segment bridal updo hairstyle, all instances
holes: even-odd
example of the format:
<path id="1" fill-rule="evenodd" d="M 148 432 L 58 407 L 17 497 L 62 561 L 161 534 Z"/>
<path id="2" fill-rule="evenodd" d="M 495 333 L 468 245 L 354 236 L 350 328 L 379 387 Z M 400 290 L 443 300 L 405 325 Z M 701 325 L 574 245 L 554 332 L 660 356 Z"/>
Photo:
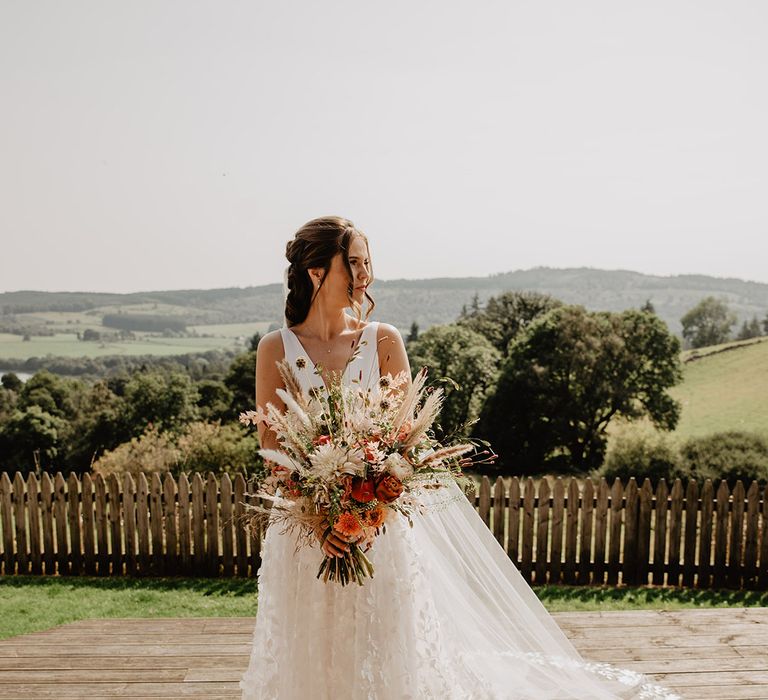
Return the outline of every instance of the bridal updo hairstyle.
<path id="1" fill-rule="evenodd" d="M 340 253 L 352 283 L 348 292 L 349 306 L 355 311 L 358 321 L 362 320 L 362 307 L 353 297 L 353 274 L 348 258 L 349 246 L 354 236 L 362 237 L 368 250 L 368 238 L 356 228 L 352 222 L 342 217 L 331 216 L 313 219 L 302 226 L 286 246 L 286 257 L 290 263 L 287 276 L 288 292 L 285 305 L 285 317 L 289 327 L 299 324 L 305 320 L 316 295 L 325 281 L 325 275 L 316 291 L 311 281 L 308 269 L 323 267 L 327 276 L 333 257 Z M 376 305 L 366 288 L 365 294 L 368 304 L 365 316 L 366 321 Z M 369 285 L 374 281 L 372 262 L 369 267 L 370 272 Z"/>

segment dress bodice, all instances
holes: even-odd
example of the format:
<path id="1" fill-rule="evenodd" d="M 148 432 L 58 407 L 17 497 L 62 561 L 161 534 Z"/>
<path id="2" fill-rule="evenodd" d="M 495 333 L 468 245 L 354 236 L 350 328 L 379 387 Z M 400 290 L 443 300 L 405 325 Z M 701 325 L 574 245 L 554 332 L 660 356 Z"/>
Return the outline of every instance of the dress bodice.
<path id="1" fill-rule="evenodd" d="M 347 364 L 342 377 L 343 384 L 348 385 L 354 382 L 365 388 L 378 381 L 380 377 L 377 344 L 378 321 L 373 321 L 368 323 L 362 331 L 355 352 L 355 358 Z M 310 388 L 315 387 L 328 391 L 323 378 L 296 335 L 289 327 L 280 328 L 284 350 L 284 357 L 292 364 L 304 392 L 309 392 Z M 300 367 L 296 364 L 296 360 L 301 357 L 305 359 L 304 366 Z"/>

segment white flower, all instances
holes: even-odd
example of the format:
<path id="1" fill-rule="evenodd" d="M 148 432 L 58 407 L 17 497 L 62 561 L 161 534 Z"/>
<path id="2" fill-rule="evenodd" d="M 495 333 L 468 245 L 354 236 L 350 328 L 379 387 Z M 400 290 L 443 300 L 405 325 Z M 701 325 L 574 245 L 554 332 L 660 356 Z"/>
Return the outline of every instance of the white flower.
<path id="1" fill-rule="evenodd" d="M 326 480 L 330 479 L 338 472 L 340 472 L 347 461 L 347 451 L 330 443 L 326 443 L 318 447 L 309 457 L 314 475 L 321 479 Z"/>
<path id="2" fill-rule="evenodd" d="M 384 463 L 385 468 L 388 472 L 402 481 L 412 476 L 413 474 L 413 467 L 403 456 L 398 453 L 391 453 L 386 459 Z"/>

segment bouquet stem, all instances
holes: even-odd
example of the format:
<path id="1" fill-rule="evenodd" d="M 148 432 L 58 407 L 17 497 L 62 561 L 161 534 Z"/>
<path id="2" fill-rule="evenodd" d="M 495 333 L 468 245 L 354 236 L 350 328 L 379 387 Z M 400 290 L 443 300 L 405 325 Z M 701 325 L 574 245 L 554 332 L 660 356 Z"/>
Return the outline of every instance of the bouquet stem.
<path id="1" fill-rule="evenodd" d="M 323 576 L 323 581 L 337 581 L 343 586 L 353 580 L 362 586 L 365 578 L 373 578 L 374 566 L 360 547 L 356 544 L 352 544 L 349 551 L 345 553 L 343 557 L 330 556 L 326 555 L 320 565 L 316 578 Z"/>

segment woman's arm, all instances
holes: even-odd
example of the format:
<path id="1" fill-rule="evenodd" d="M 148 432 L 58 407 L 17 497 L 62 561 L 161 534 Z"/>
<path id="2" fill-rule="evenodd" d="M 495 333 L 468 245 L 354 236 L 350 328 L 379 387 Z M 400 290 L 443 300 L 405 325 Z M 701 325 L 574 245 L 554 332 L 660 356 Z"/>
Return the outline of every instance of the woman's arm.
<path id="1" fill-rule="evenodd" d="M 404 370 L 407 376 L 407 382 L 400 388 L 403 392 L 411 385 L 411 370 L 404 342 L 400 333 L 393 325 L 380 322 L 377 331 L 377 338 L 380 376 L 388 374 L 394 377 L 400 372 Z"/>
<path id="2" fill-rule="evenodd" d="M 285 387 L 276 364 L 285 356 L 280 331 L 273 331 L 262 337 L 258 343 L 257 350 L 255 376 L 255 399 L 257 408 L 261 408 L 266 411 L 266 404 L 271 403 L 284 412 L 286 408 L 285 404 L 276 393 L 276 389 Z M 265 449 L 279 449 L 279 444 L 274 431 L 268 429 L 262 420 L 257 426 L 260 446 Z"/>

